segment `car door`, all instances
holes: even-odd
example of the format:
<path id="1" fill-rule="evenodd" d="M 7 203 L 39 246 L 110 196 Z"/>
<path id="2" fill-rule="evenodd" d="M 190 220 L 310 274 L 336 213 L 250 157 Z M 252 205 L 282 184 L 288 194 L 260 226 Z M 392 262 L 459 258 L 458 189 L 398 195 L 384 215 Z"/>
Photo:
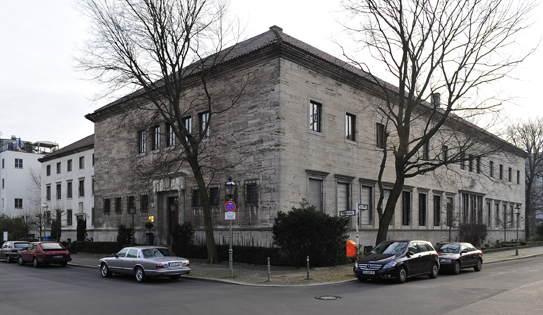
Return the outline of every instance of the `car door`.
<path id="1" fill-rule="evenodd" d="M 22 257 L 25 262 L 31 262 L 33 258 L 34 253 L 37 249 L 37 244 L 33 243 L 31 243 L 27 249 L 19 252 L 20 256 Z"/>
<path id="2" fill-rule="evenodd" d="M 462 267 L 466 267 L 474 265 L 473 264 L 473 260 L 470 256 L 467 244 L 463 244 L 465 243 L 461 244 L 460 253 L 460 259 Z"/>
<path id="3" fill-rule="evenodd" d="M 11 242 L 5 242 L 0 250 L 0 258 L 7 258 L 8 253 L 11 251 L 11 247 L 10 246 Z"/>
<path id="4" fill-rule="evenodd" d="M 124 273 L 128 273 L 128 274 L 132 272 L 136 264 L 136 262 L 138 255 L 138 249 L 136 248 L 129 248 L 129 249 L 126 255 L 122 260 L 122 268 L 124 269 Z"/>
<path id="5" fill-rule="evenodd" d="M 408 247 L 408 254 L 411 254 L 410 255 L 407 259 L 406 263 L 408 266 L 409 272 L 408 270 L 408 275 L 415 275 L 420 273 L 421 271 L 422 266 L 423 258 L 421 255 L 420 250 L 416 242 L 411 242 Z"/>
<path id="6" fill-rule="evenodd" d="M 122 264 L 123 264 L 123 260 L 126 255 L 127 251 L 128 253 L 128 248 L 123 248 L 117 253 L 115 257 L 111 257 L 113 258 L 107 260 L 109 269 L 113 272 L 118 273 L 124 273 L 124 270 Z"/>
<path id="7" fill-rule="evenodd" d="M 475 266 L 477 262 L 478 255 L 477 253 L 477 249 L 475 248 L 470 244 L 466 244 L 468 258 L 469 260 L 469 266 Z"/>
<path id="8" fill-rule="evenodd" d="M 418 242 L 417 244 L 419 248 L 421 257 L 421 266 L 420 273 L 429 273 L 431 270 L 434 263 L 434 261 L 433 250 L 426 243 L 422 242 Z"/>

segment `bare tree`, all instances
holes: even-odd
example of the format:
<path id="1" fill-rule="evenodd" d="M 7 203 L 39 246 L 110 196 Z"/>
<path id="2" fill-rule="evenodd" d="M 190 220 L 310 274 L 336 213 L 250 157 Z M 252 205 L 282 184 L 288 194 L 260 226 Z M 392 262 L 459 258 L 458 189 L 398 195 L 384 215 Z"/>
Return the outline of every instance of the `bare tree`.
<path id="1" fill-rule="evenodd" d="M 452 163 L 467 161 L 490 153 L 488 148 L 474 153 L 470 158 L 464 152 L 474 149 L 480 135 L 484 135 L 487 144 L 492 137 L 459 117 L 474 119 L 477 115 L 498 110 L 499 99 L 478 100 L 473 93 L 486 85 L 504 77 L 530 53 L 515 55 L 511 50 L 515 35 L 527 27 L 526 19 L 535 4 L 513 1 L 399 0 L 343 0 L 343 6 L 352 15 L 345 27 L 360 47 L 367 48 L 375 59 L 382 64 L 393 79 L 396 87 L 379 80 L 363 62 L 358 62 L 356 57 L 344 53 L 353 63 L 368 73 L 368 78 L 374 82 L 384 100 L 378 111 L 385 129 L 383 157 L 378 179 L 380 197 L 377 207 L 379 226 L 376 243 L 386 240 L 389 225 L 406 179 L 415 177 Z M 394 182 L 387 203 L 383 206 L 383 176 L 391 157 L 394 170 Z M 431 139 L 439 141 L 443 146 L 428 148 Z"/>
<path id="2" fill-rule="evenodd" d="M 534 236 L 536 231 L 536 212 L 543 210 L 543 193 L 541 179 L 543 176 L 543 119 L 538 117 L 530 120 L 515 123 L 507 127 L 506 134 L 506 138 L 515 145 L 525 150 L 529 155 L 526 160 L 525 169 L 525 227 L 527 236 Z"/>
<path id="3" fill-rule="evenodd" d="M 217 96 L 210 87 L 216 66 L 227 57 L 229 50 L 224 48 L 230 38 L 237 40 L 235 24 L 226 20 L 227 3 L 221 0 L 152 0 L 132 1 L 86 0 L 82 6 L 83 12 L 92 20 L 93 38 L 86 43 L 85 57 L 79 60 L 80 68 L 92 74 L 94 79 L 109 86 L 103 96 L 127 89 L 136 92 L 129 95 L 132 107 L 140 110 L 135 116 L 145 116 L 148 121 L 165 120 L 169 130 L 163 134 L 175 137 L 175 149 L 155 162 L 145 170 L 158 174 L 172 174 L 179 171 L 184 163 L 188 164 L 199 189 L 202 206 L 209 263 L 218 263 L 218 258 L 214 238 L 210 207 L 210 201 L 207 185 L 212 176 L 208 171 L 209 156 L 205 154 L 206 146 L 205 139 L 214 116 L 234 106 L 241 94 L 239 90 Z M 207 116 L 199 133 L 192 133 L 184 118 L 195 107 L 207 109 Z"/>

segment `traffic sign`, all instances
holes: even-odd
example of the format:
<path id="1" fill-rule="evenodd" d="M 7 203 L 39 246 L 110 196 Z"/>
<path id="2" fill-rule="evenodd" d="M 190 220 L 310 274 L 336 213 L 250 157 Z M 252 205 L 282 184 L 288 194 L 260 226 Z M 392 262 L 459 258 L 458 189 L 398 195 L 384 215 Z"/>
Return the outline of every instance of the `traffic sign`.
<path id="1" fill-rule="evenodd" d="M 356 215 L 356 212 L 353 210 L 349 210 L 345 211 L 340 211 L 340 215 L 343 216 L 352 216 Z"/>
<path id="2" fill-rule="evenodd" d="M 225 212 L 225 220 L 235 220 L 236 218 L 235 212 Z"/>
<path id="3" fill-rule="evenodd" d="M 236 206 L 234 202 L 233 201 L 229 201 L 225 203 L 225 210 L 230 212 L 235 210 L 236 208 Z"/>
<path id="4" fill-rule="evenodd" d="M 369 208 L 370 207 L 366 204 L 357 204 L 357 209 L 360 211 L 368 210 Z"/>

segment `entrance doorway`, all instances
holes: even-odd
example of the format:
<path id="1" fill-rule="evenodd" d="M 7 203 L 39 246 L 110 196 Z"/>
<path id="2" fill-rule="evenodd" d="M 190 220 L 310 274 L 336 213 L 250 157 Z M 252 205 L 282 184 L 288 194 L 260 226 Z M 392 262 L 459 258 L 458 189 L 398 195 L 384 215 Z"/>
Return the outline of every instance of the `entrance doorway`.
<path id="1" fill-rule="evenodd" d="M 167 199 L 168 221 L 168 232 L 167 230 L 168 235 L 171 235 L 173 231 L 174 225 L 178 223 L 179 221 L 179 210 L 178 197 L 168 197 Z"/>

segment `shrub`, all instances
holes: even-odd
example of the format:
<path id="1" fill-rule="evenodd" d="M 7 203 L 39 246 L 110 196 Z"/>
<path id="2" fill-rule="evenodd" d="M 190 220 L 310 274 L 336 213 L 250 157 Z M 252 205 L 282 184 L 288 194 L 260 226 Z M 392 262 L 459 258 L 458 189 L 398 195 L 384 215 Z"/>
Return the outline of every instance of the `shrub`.
<path id="1" fill-rule="evenodd" d="M 536 234 L 541 238 L 543 238 L 543 223 L 538 225 L 537 224 L 536 230 Z"/>
<path id="2" fill-rule="evenodd" d="M 117 252 L 123 247 L 117 242 L 95 242 L 78 241 L 74 242 L 73 241 L 70 251 L 74 252 L 97 253 L 105 254 L 109 255 Z"/>
<path id="3" fill-rule="evenodd" d="M 233 259 L 235 263 L 244 263 L 266 265 L 268 256 L 273 265 L 283 265 L 286 263 L 281 260 L 280 254 L 278 248 L 257 247 L 245 246 L 233 246 Z M 187 245 L 187 246 L 173 251 L 176 255 L 191 259 L 194 258 L 207 259 L 207 246 L 203 245 Z M 228 258 L 229 245 L 218 245 L 217 248 L 219 259 L 221 261 L 228 261 L 229 257 Z"/>
<path id="4" fill-rule="evenodd" d="M 345 255 L 345 244 L 348 237 L 348 225 L 349 219 L 345 217 L 330 216 L 327 214 L 317 211 L 315 207 L 308 204 L 304 199 L 298 208 L 293 207 L 289 213 L 279 212 L 273 227 L 273 239 L 275 244 L 279 247 L 281 254 L 285 256 L 289 263 L 295 266 L 306 266 L 306 257 L 309 256 L 311 266 L 332 266 L 348 262 Z"/>
<path id="5" fill-rule="evenodd" d="M 485 224 L 459 224 L 459 241 L 466 242 L 470 243 L 476 247 L 480 247 L 483 243 L 486 238 L 487 234 L 487 228 Z"/>
<path id="6" fill-rule="evenodd" d="M 118 228 L 117 243 L 121 246 L 123 246 L 131 244 L 132 236 L 132 228 L 128 228 L 124 225 L 122 224 L 118 226 Z"/>
<path id="7" fill-rule="evenodd" d="M 182 224 L 175 224 L 173 228 L 172 235 L 172 250 L 177 254 L 181 256 L 185 256 L 182 253 L 186 252 L 186 248 L 194 244 L 194 231 L 191 222 L 186 222 Z M 206 252 L 206 258 L 207 256 L 207 250 Z"/>

